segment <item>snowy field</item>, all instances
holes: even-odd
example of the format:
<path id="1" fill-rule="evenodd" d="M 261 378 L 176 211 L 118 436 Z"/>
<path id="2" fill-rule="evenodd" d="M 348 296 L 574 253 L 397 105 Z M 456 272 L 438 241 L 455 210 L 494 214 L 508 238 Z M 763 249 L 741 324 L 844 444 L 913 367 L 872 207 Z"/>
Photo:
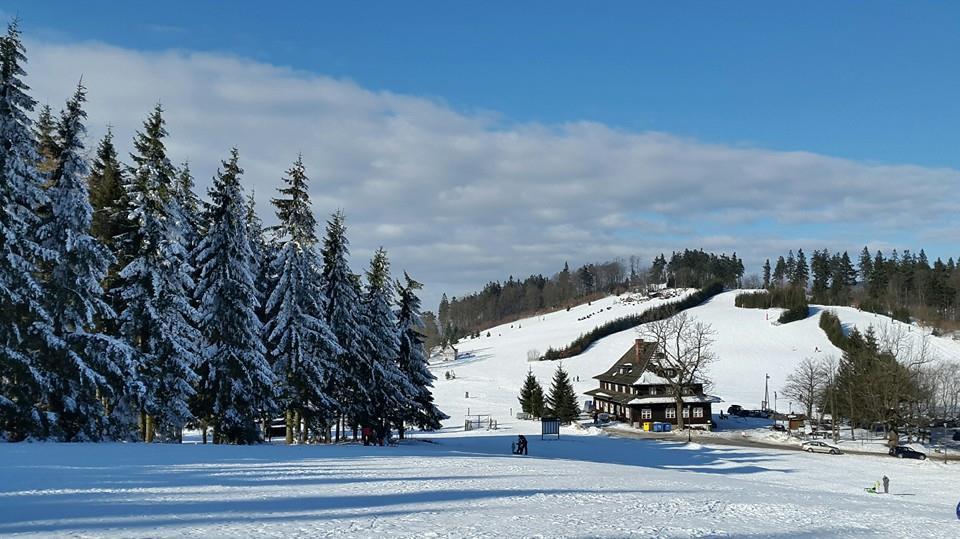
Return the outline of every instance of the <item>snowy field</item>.
<path id="1" fill-rule="evenodd" d="M 628 537 L 959 537 L 960 523 L 952 513 L 959 497 L 957 465 L 844 455 L 835 457 L 758 449 L 718 448 L 567 434 L 558 441 L 531 440 L 529 458 L 505 455 L 513 434 L 491 432 L 469 437 L 441 433 L 435 444 L 415 443 L 397 448 L 352 446 L 254 447 L 22 444 L 0 445 L 0 535 L 24 536 L 145 537 L 275 537 Z M 891 478 L 892 495 L 873 495 L 863 490 L 884 474 Z"/>
<path id="2" fill-rule="evenodd" d="M 442 433 L 435 444 L 418 443 L 394 448 L 352 446 L 256 447 L 25 444 L 0 446 L 4 467 L 0 493 L 0 535 L 164 537 L 180 536 L 357 537 L 390 536 L 419 537 L 718 537 L 958 537 L 960 525 L 953 513 L 958 498 L 956 465 L 843 455 L 837 457 L 752 449 L 703 447 L 592 436 L 565 436 L 559 441 L 531 440 L 529 458 L 503 455 L 513 437 L 504 432 L 465 437 Z M 891 478 L 892 495 L 871 495 L 862 490 L 885 474 Z"/>
<path id="3" fill-rule="evenodd" d="M 867 455 L 814 455 L 792 451 L 614 438 L 594 430 L 565 429 L 560 441 L 540 441 L 538 423 L 515 420 L 518 389 L 528 368 L 547 386 L 556 364 L 526 361 L 528 350 L 564 346 L 579 334 L 607 320 L 639 311 L 664 301 L 628 302 L 612 297 L 571 309 L 492 328 L 490 337 L 461 341 L 459 361 L 435 365 L 437 404 L 451 416 L 441 433 L 419 433 L 399 447 L 261 445 L 249 446 L 106 444 L 0 444 L 0 536 L 151 537 L 197 536 L 202 537 L 626 537 L 960 537 L 960 523 L 953 512 L 960 499 L 960 463 L 922 462 Z M 817 326 L 817 316 L 783 326 L 772 323 L 779 311 L 735 309 L 731 292 L 689 311 L 716 328 L 718 361 L 712 370 L 716 393 L 729 403 L 759 406 L 764 373 L 771 373 L 771 392 L 805 355 L 837 353 Z M 581 392 L 596 386 L 592 376 L 603 371 L 629 347 L 636 335 L 632 329 L 609 337 L 564 364 Z M 468 414 L 491 414 L 499 429 L 463 431 L 464 416 Z M 838 309 L 842 322 L 864 328 L 880 318 L 851 309 Z M 530 456 L 509 456 L 510 445 L 519 432 L 530 436 Z M 891 478 L 891 495 L 871 495 L 863 490 L 885 475 Z M 956 342 L 937 338 L 932 346 L 939 354 L 957 354 Z M 456 372 L 455 380 L 445 380 L 445 371 Z"/>

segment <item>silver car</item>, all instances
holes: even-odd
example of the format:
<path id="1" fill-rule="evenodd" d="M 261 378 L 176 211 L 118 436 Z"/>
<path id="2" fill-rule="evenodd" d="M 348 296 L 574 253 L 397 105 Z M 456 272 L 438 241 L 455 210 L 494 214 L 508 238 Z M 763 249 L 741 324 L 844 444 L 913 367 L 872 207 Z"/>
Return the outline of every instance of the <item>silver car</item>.
<path id="1" fill-rule="evenodd" d="M 813 453 L 813 452 L 826 453 L 835 455 L 842 454 L 841 450 L 838 448 L 821 441 L 809 441 L 802 444 L 802 449 L 805 451 Z"/>

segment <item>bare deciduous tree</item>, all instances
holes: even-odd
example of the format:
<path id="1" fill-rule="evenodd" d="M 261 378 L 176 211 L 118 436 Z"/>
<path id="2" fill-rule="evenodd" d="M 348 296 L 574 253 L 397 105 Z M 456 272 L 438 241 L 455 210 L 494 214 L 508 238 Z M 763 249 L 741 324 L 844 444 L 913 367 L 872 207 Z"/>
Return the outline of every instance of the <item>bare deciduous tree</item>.
<path id="1" fill-rule="evenodd" d="M 676 403 L 678 423 L 680 429 L 684 429 L 683 406 L 683 397 L 689 393 L 689 388 L 694 384 L 703 384 L 705 388 L 710 384 L 706 374 L 708 366 L 717 358 L 711 349 L 715 336 L 715 332 L 710 325 L 696 320 L 684 311 L 671 317 L 649 323 L 638 329 L 638 333 L 642 339 L 658 343 L 657 351 L 652 361 L 654 369 L 669 382 L 669 390 Z"/>
<path id="2" fill-rule="evenodd" d="M 819 401 L 823 389 L 829 382 L 829 375 L 822 362 L 817 361 L 809 357 L 805 357 L 798 365 L 794 372 L 787 376 L 782 392 L 787 396 L 797 401 L 804 406 L 807 418 L 812 418 L 814 405 Z"/>

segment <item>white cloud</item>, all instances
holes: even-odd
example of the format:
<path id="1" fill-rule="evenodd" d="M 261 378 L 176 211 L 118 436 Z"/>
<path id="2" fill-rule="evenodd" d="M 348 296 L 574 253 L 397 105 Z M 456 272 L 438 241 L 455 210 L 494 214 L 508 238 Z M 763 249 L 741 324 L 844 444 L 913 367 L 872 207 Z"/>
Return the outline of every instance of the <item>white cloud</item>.
<path id="1" fill-rule="evenodd" d="M 858 248 L 866 237 L 902 236 L 908 226 L 913 238 L 932 238 L 948 223 L 955 231 L 960 174 L 956 170 L 862 163 L 803 152 L 787 152 L 709 144 L 661 133 L 632 133 L 585 121 L 554 125 L 505 123 L 488 114 L 465 113 L 430 99 L 367 90 L 354 83 L 229 56 L 178 51 L 148 54 L 94 43 L 62 44 L 28 41 L 28 82 L 39 100 L 58 106 L 82 76 L 88 91 L 92 148 L 106 125 L 111 124 L 123 146 L 157 100 L 163 103 L 170 133 L 168 148 L 175 161 L 189 159 L 200 184 L 204 187 L 231 146 L 239 147 L 247 185 L 256 190 L 265 221 L 274 220 L 268 202 L 297 152 L 303 152 L 311 179 L 314 204 L 320 220 L 339 207 L 346 211 L 358 271 L 379 244 L 389 249 L 397 273 L 404 269 L 428 284 L 427 305 L 433 307 L 442 290 L 454 294 L 476 289 L 489 279 L 555 270 L 566 260 L 577 263 L 630 254 L 650 255 L 682 247 L 735 250 L 753 264 L 790 246 Z M 766 232 L 757 224 L 766 222 L 795 227 L 796 233 Z"/>

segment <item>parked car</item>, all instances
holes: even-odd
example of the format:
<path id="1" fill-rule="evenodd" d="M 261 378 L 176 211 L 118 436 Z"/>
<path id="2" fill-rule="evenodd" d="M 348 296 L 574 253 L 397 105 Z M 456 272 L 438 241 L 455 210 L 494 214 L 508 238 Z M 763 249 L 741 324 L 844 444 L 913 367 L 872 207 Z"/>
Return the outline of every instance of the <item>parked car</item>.
<path id="1" fill-rule="evenodd" d="M 776 431 L 779 432 L 786 432 L 787 430 L 785 426 L 781 424 L 775 424 L 770 426 L 770 430 Z"/>
<path id="2" fill-rule="evenodd" d="M 732 416 L 740 416 L 743 414 L 743 410 L 741 406 L 739 405 L 732 405 L 727 409 L 727 413 Z"/>
<path id="3" fill-rule="evenodd" d="M 899 458 L 906 458 L 924 460 L 927 458 L 925 454 L 906 446 L 895 446 L 889 450 L 889 455 Z"/>
<path id="4" fill-rule="evenodd" d="M 842 451 L 836 447 L 821 441 L 807 441 L 802 444 L 802 450 L 813 453 L 814 452 L 831 454 L 836 455 L 842 454 Z"/>

